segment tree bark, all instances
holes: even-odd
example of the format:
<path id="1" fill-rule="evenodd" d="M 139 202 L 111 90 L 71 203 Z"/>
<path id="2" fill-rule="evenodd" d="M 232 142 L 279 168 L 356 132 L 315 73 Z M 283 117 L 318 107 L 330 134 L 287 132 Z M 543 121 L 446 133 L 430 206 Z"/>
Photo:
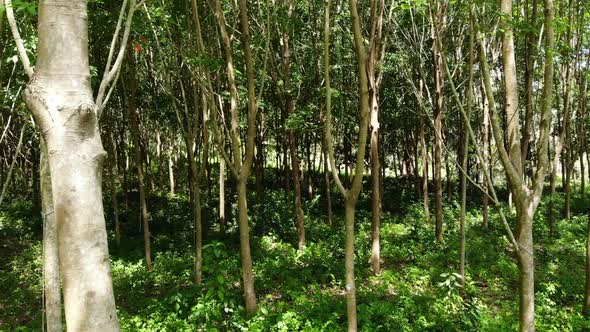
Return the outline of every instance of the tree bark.
<path id="1" fill-rule="evenodd" d="M 329 226 L 333 226 L 333 221 L 332 200 L 331 185 L 328 162 L 328 158 L 325 145 L 326 144 L 322 143 L 323 158 L 324 178 L 326 195 L 327 207 L 327 222 Z"/>
<path id="2" fill-rule="evenodd" d="M 504 72 L 505 104 L 507 148 L 510 159 L 514 167 L 522 174 L 522 167 L 520 145 L 520 139 L 518 103 L 518 90 L 514 43 L 514 39 L 512 25 L 512 1 L 501 0 L 501 11 L 502 15 L 500 21 L 503 32 L 502 39 L 502 60 Z"/>
<path id="3" fill-rule="evenodd" d="M 520 249 L 517 254 L 519 266 L 519 287 L 520 309 L 520 331 L 535 331 L 534 320 L 535 313 L 534 274 L 533 237 L 532 227 L 533 219 L 535 208 L 531 208 L 532 203 L 528 203 L 518 211 L 517 215 L 519 227 L 519 236 L 518 240 Z"/>
<path id="4" fill-rule="evenodd" d="M 58 249 L 62 279 L 67 329 L 74 331 L 119 331 L 113 291 L 102 198 L 101 175 L 105 153 L 100 139 L 97 114 L 98 110 L 93 98 L 90 83 L 87 30 L 88 26 L 86 0 L 73 0 L 58 4 L 46 1 L 39 1 L 38 16 L 39 26 L 44 28 L 38 30 L 37 62 L 34 75 L 27 85 L 25 93 L 25 101 L 40 127 L 47 146 L 55 220 L 57 227 Z"/>
<path id="5" fill-rule="evenodd" d="M 420 115 L 420 140 L 421 148 L 422 170 L 422 189 L 423 203 L 424 219 L 426 222 L 430 222 L 429 202 L 428 179 L 428 167 L 429 163 L 428 158 L 428 150 L 426 141 L 425 136 L 425 128 L 424 113 L 427 111 L 424 107 L 422 102 L 420 102 L 421 106 Z M 420 98 L 422 98 L 423 80 L 420 80 Z"/>
<path id="6" fill-rule="evenodd" d="M 445 14 L 445 4 L 437 2 L 436 14 L 433 18 L 434 24 L 432 28 L 433 40 L 433 56 L 435 72 L 436 103 L 434 113 L 434 127 L 435 135 L 434 158 L 434 186 L 436 203 L 435 216 L 435 235 L 437 242 L 443 241 L 443 217 L 442 178 L 441 170 L 442 166 L 441 154 L 442 150 L 442 116 L 444 104 L 444 75 L 442 67 L 442 55 L 437 49 L 436 43 L 438 39 L 442 38 L 442 27 L 444 26 Z"/>
<path id="7" fill-rule="evenodd" d="M 459 229 L 460 227 L 460 247 L 459 254 L 460 258 L 461 292 L 462 296 L 465 296 L 465 268 L 466 237 L 465 233 L 467 194 L 467 173 L 469 154 L 469 140 L 468 129 L 471 113 L 473 106 L 473 69 L 475 61 L 475 57 L 474 53 L 475 49 L 475 36 L 474 17 L 473 13 L 474 11 L 473 6 L 470 10 L 469 46 L 468 70 L 467 95 L 466 118 L 462 125 L 464 129 L 462 134 L 463 138 L 461 154 L 462 158 L 461 162 L 462 166 L 461 179 L 461 212 Z"/>
<path id="8" fill-rule="evenodd" d="M 552 118 L 553 78 L 553 52 L 554 38 L 553 19 L 554 15 L 553 0 L 545 0 L 545 64 L 542 103 L 542 112 L 539 129 L 537 168 L 532 185 L 528 187 L 523 179 L 522 164 L 513 162 L 513 156 L 509 152 L 510 148 L 518 149 L 520 159 L 520 142 L 509 138 L 508 151 L 502 143 L 503 135 L 499 117 L 495 109 L 494 95 L 491 86 L 491 81 L 483 43 L 480 40 L 480 60 L 487 98 L 489 102 L 492 130 L 497 146 L 499 156 L 505 171 L 510 189 L 514 196 L 515 200 L 518 228 L 518 241 L 515 248 L 519 263 L 520 325 L 520 331 L 530 332 L 535 330 L 534 319 L 534 265 L 532 220 L 541 198 L 545 177 L 549 163 L 548 148 L 550 123 Z M 512 15 L 512 0 L 502 0 L 502 27 L 504 31 L 503 41 L 504 75 L 507 93 L 511 84 L 516 82 L 515 58 L 514 49 L 510 47 L 512 36 L 511 19 Z M 514 105 L 514 101 L 506 103 L 506 112 L 509 120 L 511 109 Z M 516 88 L 509 93 L 516 94 Z"/>
<path id="9" fill-rule="evenodd" d="M 381 52 L 381 45 L 384 5 L 383 0 L 371 0 L 370 19 L 370 41 L 369 52 L 367 62 L 367 78 L 369 86 L 369 105 L 371 134 L 370 143 L 371 176 L 372 188 L 372 227 L 371 234 L 372 246 L 370 260 L 373 272 L 376 275 L 380 274 L 380 242 L 381 194 L 380 190 L 381 180 L 380 174 L 381 170 L 379 151 L 379 82 L 377 78 L 377 73 L 379 62 L 379 56 Z"/>
<path id="10" fill-rule="evenodd" d="M 296 217 L 296 227 L 298 239 L 298 248 L 302 249 L 306 246 L 305 235 L 304 218 L 303 214 L 301 194 L 301 175 L 298 155 L 297 154 L 297 141 L 295 129 L 289 129 L 289 147 L 293 173 L 294 193 L 294 198 Z M 290 46 L 290 39 L 288 31 L 284 31 L 282 36 L 283 42 L 284 81 L 285 87 L 285 104 L 286 112 L 289 116 L 294 113 L 293 104 L 291 93 L 291 69 Z M 289 3 L 289 16 L 291 15 L 292 7 Z"/>
<path id="11" fill-rule="evenodd" d="M 143 161 L 141 149 L 141 145 L 139 117 L 139 110 L 136 103 L 137 83 L 135 75 L 135 60 L 131 44 L 129 44 L 128 53 L 128 75 L 129 83 L 127 99 L 128 109 L 128 114 L 130 121 L 130 126 L 133 143 L 134 154 L 138 181 L 138 185 L 140 209 L 141 222 L 143 230 L 145 259 L 146 263 L 146 267 L 149 272 L 153 270 L 151 251 L 151 243 L 146 194 L 146 190 L 144 182 L 144 178 Z"/>
<path id="12" fill-rule="evenodd" d="M 221 156 L 219 159 L 219 210 L 220 228 L 221 234 L 225 233 L 226 228 L 225 205 L 225 161 Z"/>
<path id="13" fill-rule="evenodd" d="M 235 77 L 231 42 L 231 38 L 226 29 L 226 22 L 220 0 L 216 0 L 215 5 L 215 16 L 221 33 L 226 62 L 226 70 L 230 92 L 231 120 L 231 140 L 233 159 L 232 172 L 236 180 L 238 200 L 238 208 L 240 240 L 240 250 L 242 266 L 242 276 L 246 309 L 246 314 L 251 315 L 257 310 L 257 306 L 252 267 L 249 239 L 249 230 L 246 183 L 251 170 L 254 154 L 254 140 L 256 132 L 256 116 L 257 112 L 256 95 L 254 89 L 254 71 L 250 43 L 249 21 L 247 11 L 246 2 L 242 0 L 239 1 L 240 18 L 242 30 L 242 37 L 244 44 L 246 63 L 246 70 L 248 86 L 248 98 L 247 137 L 245 159 L 242 161 L 242 144 L 240 138 L 238 103 L 238 94 Z"/>
<path id="14" fill-rule="evenodd" d="M 175 194 L 175 189 L 174 168 L 174 164 L 173 155 L 174 151 L 173 142 L 169 142 L 168 153 L 168 165 L 169 185 L 169 194 L 172 196 L 176 195 Z"/>
<path id="15" fill-rule="evenodd" d="M 585 316 L 588 317 L 590 316 L 590 210 L 587 215 L 587 222 L 586 245 L 585 269 L 585 281 L 584 302 L 584 306 L 583 311 Z"/>
<path id="16" fill-rule="evenodd" d="M 492 175 L 491 166 L 489 170 L 486 165 L 491 165 L 490 160 L 490 152 L 491 144 L 490 146 L 489 127 L 489 115 L 488 104 L 485 97 L 485 92 L 482 86 L 482 95 L 483 123 L 482 128 L 483 154 L 483 158 L 485 161 L 485 163 L 481 163 L 481 170 L 483 182 L 482 215 L 482 226 L 487 229 L 489 226 L 489 214 L 488 210 L 489 202 L 489 195 L 488 197 L 489 189 L 487 183 L 485 180 L 487 174 Z"/>
<path id="17" fill-rule="evenodd" d="M 51 185 L 51 178 L 48 160 L 47 147 L 41 137 L 40 148 L 40 160 L 41 196 L 43 220 L 44 225 L 43 242 L 43 269 L 45 297 L 45 313 L 47 332 L 62 332 L 62 321 L 61 308 L 62 310 L 58 247 L 57 230 L 57 226 L 55 217 Z"/>
<path id="18" fill-rule="evenodd" d="M 257 308 L 256 296 L 254 286 L 254 279 L 252 269 L 252 262 L 250 250 L 248 216 L 246 190 L 246 184 L 245 180 L 238 180 L 237 188 L 239 221 L 240 245 L 240 250 L 242 265 L 242 275 L 244 291 L 244 295 L 246 306 L 246 310 L 249 315 L 254 313 Z"/>
<path id="19" fill-rule="evenodd" d="M 108 169 L 109 187 L 111 196 L 111 200 L 113 211 L 113 215 L 115 226 L 115 234 L 116 246 L 119 247 L 120 245 L 121 236 L 119 216 L 118 208 L 117 191 L 116 183 L 117 183 L 116 158 L 114 142 L 110 137 L 110 132 L 107 136 L 107 144 L 110 151 L 107 162 L 108 163 L 107 168 Z"/>

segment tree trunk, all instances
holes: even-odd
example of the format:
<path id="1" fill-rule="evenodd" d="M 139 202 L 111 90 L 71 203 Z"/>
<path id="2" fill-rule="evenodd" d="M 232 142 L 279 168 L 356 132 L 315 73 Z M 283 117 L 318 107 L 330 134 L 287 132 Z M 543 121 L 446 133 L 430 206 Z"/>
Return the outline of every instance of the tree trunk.
<path id="1" fill-rule="evenodd" d="M 483 220 L 482 222 L 482 226 L 487 229 L 489 226 L 489 214 L 488 210 L 489 202 L 489 190 L 488 185 L 486 180 L 485 182 L 486 173 L 490 174 L 490 177 L 493 178 L 491 170 L 491 166 L 489 170 L 485 167 L 492 164 L 490 162 L 490 154 L 489 119 L 489 111 L 487 105 L 488 105 L 485 96 L 485 92 L 482 86 L 483 122 L 482 130 L 483 152 L 483 158 L 486 162 L 481 164 L 481 170 L 483 182 L 483 189 L 482 216 Z"/>
<path id="2" fill-rule="evenodd" d="M 227 31 L 225 18 L 220 0 L 216 0 L 215 5 L 215 16 L 221 33 L 226 63 L 226 71 L 231 100 L 231 137 L 233 160 L 232 172 L 236 180 L 236 186 L 238 198 L 238 205 L 240 241 L 240 251 L 242 267 L 242 277 L 247 315 L 253 315 L 257 309 L 257 305 L 252 268 L 252 262 L 250 250 L 247 198 L 247 182 L 253 160 L 256 130 L 256 123 L 257 107 L 254 83 L 254 72 L 252 54 L 250 46 L 250 30 L 246 4 L 244 0 L 239 0 L 240 21 L 245 52 L 248 89 L 248 98 L 247 135 L 245 159 L 242 161 L 242 146 L 240 138 L 238 103 L 238 95 L 233 62 L 231 39 Z"/>
<path id="3" fill-rule="evenodd" d="M 109 186 L 111 196 L 111 200 L 113 211 L 113 215 L 115 226 L 115 232 L 116 246 L 119 247 L 121 238 L 120 225 L 118 207 L 117 192 L 116 181 L 117 183 L 116 158 L 115 149 L 113 141 L 110 137 L 110 133 L 106 135 L 108 140 L 107 144 L 110 151 L 109 155 L 107 158 L 107 163 Z"/>
<path id="4" fill-rule="evenodd" d="M 380 274 L 380 234 L 381 202 L 381 179 L 380 175 L 381 171 L 379 150 L 379 81 L 377 77 L 377 73 L 381 48 L 382 29 L 384 4 L 383 0 L 371 0 L 370 33 L 370 43 L 367 61 L 367 77 L 369 88 L 369 108 L 371 132 L 370 141 L 371 176 L 372 186 L 372 229 L 371 233 L 372 247 L 370 260 L 373 272 L 376 275 Z"/>
<path id="5" fill-rule="evenodd" d="M 297 154 L 297 141 L 296 134 L 294 129 L 289 129 L 289 146 L 292 165 L 294 189 L 294 196 L 296 216 L 296 226 L 298 238 L 298 248 L 302 249 L 306 246 L 305 235 L 304 220 L 301 196 L 301 175 L 298 155 Z M 282 36 L 283 42 L 284 79 L 285 89 L 285 102 L 286 114 L 290 115 L 294 112 L 291 92 L 291 72 L 290 49 L 290 41 L 289 33 L 285 31 Z M 292 8 L 290 3 L 289 6 L 289 17 L 291 14 Z M 308 168 L 308 178 L 309 176 L 309 170 Z"/>
<path id="6" fill-rule="evenodd" d="M 379 134 L 378 109 L 378 102 L 376 97 L 374 94 L 371 103 L 371 133 L 370 146 L 371 168 L 372 194 L 372 229 L 371 233 L 372 247 L 370 260 L 373 272 L 377 276 L 380 272 L 380 227 L 381 205 L 380 180 L 380 160 L 378 150 L 379 139 L 378 138 Z"/>
<path id="7" fill-rule="evenodd" d="M 430 222 L 429 202 L 428 179 L 428 163 L 429 165 L 427 147 L 425 138 L 424 107 L 420 112 L 420 138 L 421 148 L 422 170 L 422 189 L 423 203 L 424 219 L 426 222 Z"/>
<path id="8" fill-rule="evenodd" d="M 444 8 L 442 3 L 437 2 L 437 8 L 434 20 L 436 22 L 432 32 L 434 41 L 433 45 L 434 61 L 435 75 L 436 103 L 434 113 L 434 127 L 435 135 L 434 158 L 434 180 L 436 204 L 435 219 L 435 235 L 437 242 L 443 241 L 443 217 L 442 178 L 441 170 L 442 166 L 441 154 L 442 150 L 442 116 L 444 104 L 444 76 L 442 66 L 442 54 L 437 51 L 436 40 L 440 38 L 441 30 L 444 23 Z"/>
<path id="9" fill-rule="evenodd" d="M 29 82 L 25 94 L 25 100 L 39 125 L 47 146 L 54 209 L 53 213 L 57 227 L 58 250 L 62 278 L 67 330 L 75 331 L 119 331 L 113 291 L 102 198 L 101 177 L 103 160 L 105 155 L 100 138 L 98 125 L 97 110 L 91 89 L 88 50 L 86 1 L 73 0 L 57 5 L 47 1 L 39 1 L 38 23 L 43 29 L 38 29 L 38 39 L 36 73 Z"/>
<path id="10" fill-rule="evenodd" d="M 587 215 L 587 223 L 586 244 L 585 279 L 584 305 L 584 309 L 583 310 L 586 317 L 590 317 L 590 210 Z"/>
<path id="11" fill-rule="evenodd" d="M 135 76 L 135 58 L 131 46 L 129 46 L 128 53 L 128 61 L 129 89 L 127 97 L 128 109 L 128 114 L 130 121 L 131 130 L 138 182 L 138 186 L 140 205 L 140 209 L 141 223 L 143 227 L 144 248 L 147 271 L 152 271 L 153 269 L 151 254 L 151 243 L 149 226 L 148 213 L 146 194 L 146 190 L 144 182 L 143 160 L 141 150 L 140 128 L 139 119 L 139 112 L 136 103 L 137 82 Z"/>
<path id="12" fill-rule="evenodd" d="M 296 145 L 296 140 L 294 131 L 291 129 L 289 133 L 290 149 L 291 159 L 292 163 L 294 188 L 295 203 L 296 217 L 296 226 L 298 238 L 298 248 L 303 249 L 306 243 L 305 240 L 305 233 L 303 211 L 302 207 L 301 192 L 301 179 L 299 167 L 299 161 L 297 156 Z"/>
<path id="13" fill-rule="evenodd" d="M 332 205 L 331 184 L 329 171 L 328 164 L 328 158 L 326 150 L 325 144 L 322 144 L 323 158 L 324 176 L 325 188 L 326 192 L 327 210 L 327 218 L 328 218 L 327 222 L 329 226 L 333 226 L 333 218 Z"/>
<path id="14" fill-rule="evenodd" d="M 32 146 L 31 149 L 32 159 L 31 172 L 32 170 L 31 179 L 32 203 L 32 212 L 36 215 L 42 212 L 40 186 L 40 181 L 39 177 L 40 173 L 40 151 Z"/>
<path id="15" fill-rule="evenodd" d="M 59 261 L 57 231 L 57 226 L 55 217 L 51 185 L 51 178 L 48 160 L 47 147 L 41 137 L 40 148 L 40 164 L 41 194 L 42 210 L 44 226 L 43 241 L 43 273 L 44 279 L 45 301 L 44 305 L 47 330 L 49 332 L 62 332 L 62 321 L 61 308 L 62 310 L 60 280 Z"/>
<path id="16" fill-rule="evenodd" d="M 533 244 L 533 235 L 532 228 L 533 216 L 535 208 L 531 209 L 527 203 L 523 208 L 519 208 L 518 216 L 519 230 L 519 236 L 518 240 L 520 248 L 518 252 L 519 272 L 519 286 L 520 308 L 520 331 L 534 331 L 535 328 L 534 323 L 534 302 L 535 298 L 534 289 L 534 267 Z"/>
<path id="17" fill-rule="evenodd" d="M 345 272 L 346 292 L 347 306 L 348 328 L 349 332 L 357 331 L 356 293 L 354 266 L 354 240 L 355 208 L 356 204 L 355 200 L 346 198 L 345 201 L 345 226 L 346 230 L 345 245 Z"/>
<path id="18" fill-rule="evenodd" d="M 526 32 L 525 65 L 525 71 L 524 75 L 525 85 L 525 123 L 522 129 L 521 136 L 521 158 L 523 172 L 526 168 L 526 163 L 529 150 L 529 146 L 532 138 L 533 112 L 534 108 L 533 93 L 534 70 L 536 43 L 536 35 L 533 29 Z M 532 12 L 528 18 L 528 22 L 531 26 L 536 27 L 537 7 L 537 0 L 532 0 Z M 528 17 L 528 3 L 525 7 L 526 14 Z"/>
<path id="19" fill-rule="evenodd" d="M 175 194 L 175 189 L 174 168 L 174 162 L 173 157 L 174 149 L 173 144 L 171 141 L 168 150 L 168 164 L 169 184 L 169 194 L 172 196 L 176 195 Z"/>
<path id="20" fill-rule="evenodd" d="M 473 69 L 475 61 L 474 48 L 475 40 L 474 13 L 474 6 L 470 10 L 469 46 L 467 94 L 466 117 L 463 126 L 462 136 L 463 140 L 461 150 L 462 163 L 461 182 L 461 199 L 460 234 L 460 246 L 459 253 L 460 259 L 461 291 L 461 295 L 465 297 L 465 265 L 466 237 L 465 232 L 467 200 L 467 172 L 469 156 L 469 139 L 468 130 L 471 112 L 473 107 Z"/>
<path id="21" fill-rule="evenodd" d="M 225 161 L 221 156 L 219 159 L 219 208 L 220 230 L 223 235 L 226 229 L 225 204 Z"/>
<path id="22" fill-rule="evenodd" d="M 202 217 L 200 191 L 200 171 L 197 165 L 192 145 L 192 141 L 188 141 L 187 146 L 189 153 L 189 159 L 191 181 L 193 213 L 195 228 L 195 254 L 194 258 L 195 276 L 195 284 L 200 285 L 202 281 L 202 265 L 203 261 L 202 252 Z"/>
<path id="23" fill-rule="evenodd" d="M 238 205 L 240 242 L 240 250 L 242 265 L 242 275 L 244 291 L 244 295 L 246 306 L 246 313 L 251 314 L 257 310 L 256 296 L 254 286 L 254 279 L 252 269 L 252 261 L 250 251 L 248 216 L 248 211 L 246 193 L 246 184 L 245 180 L 238 180 L 237 183 Z"/>

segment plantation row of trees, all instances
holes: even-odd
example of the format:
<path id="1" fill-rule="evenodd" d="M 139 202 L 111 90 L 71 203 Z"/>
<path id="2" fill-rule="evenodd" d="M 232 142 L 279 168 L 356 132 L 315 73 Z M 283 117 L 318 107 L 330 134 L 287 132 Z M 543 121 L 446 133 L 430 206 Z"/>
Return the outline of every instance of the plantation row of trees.
<path id="1" fill-rule="evenodd" d="M 466 213 L 468 186 L 483 198 L 481 227 L 489 227 L 491 213 L 497 214 L 517 263 L 521 331 L 535 330 L 535 213 L 543 195 L 549 196 L 549 237 L 558 236 L 558 220 L 572 218 L 571 203 L 576 185 L 584 196 L 589 161 L 586 104 L 588 88 L 590 6 L 584 0 L 467 1 L 463 2 L 426 0 L 325 2 L 285 0 L 238 1 L 96 1 L 38 2 L 4 0 L 0 4 L 0 186 L 0 203 L 29 196 L 35 210 L 43 215 L 45 304 L 47 331 L 61 331 L 62 297 L 68 331 L 119 331 L 110 269 L 106 218 L 116 247 L 127 237 L 117 206 L 138 206 L 144 242 L 145 266 L 150 272 L 158 247 L 151 244 L 149 195 L 158 191 L 189 196 L 194 234 L 194 283 L 199 284 L 209 277 L 203 268 L 204 234 L 234 232 L 232 220 L 237 222 L 244 302 L 248 316 L 257 312 L 257 301 L 250 241 L 249 205 L 265 203 L 265 187 L 279 186 L 293 195 L 294 232 L 300 250 L 315 239 L 306 236 L 304 205 L 321 196 L 328 224 L 333 225 L 333 195 L 342 195 L 345 215 L 345 287 L 349 331 L 357 331 L 355 265 L 368 263 L 355 261 L 355 213 L 360 194 L 367 193 L 371 202 L 371 244 L 370 267 L 375 275 L 381 274 L 380 235 L 384 177 L 408 178 L 423 201 L 425 223 L 433 222 L 437 242 L 445 241 L 445 229 L 450 222 L 460 224 L 460 281 L 465 287 Z M 443 218 L 443 209 L 459 191 L 461 213 L 458 221 Z M 585 311 L 590 309 L 590 261 L 587 257 Z M 553 200 L 560 179 L 565 197 L 563 209 Z M 111 202 L 112 215 L 104 216 L 103 188 Z M 501 207 L 505 196 L 497 191 L 505 183 L 509 209 Z M 228 195 L 236 193 L 236 208 Z"/>

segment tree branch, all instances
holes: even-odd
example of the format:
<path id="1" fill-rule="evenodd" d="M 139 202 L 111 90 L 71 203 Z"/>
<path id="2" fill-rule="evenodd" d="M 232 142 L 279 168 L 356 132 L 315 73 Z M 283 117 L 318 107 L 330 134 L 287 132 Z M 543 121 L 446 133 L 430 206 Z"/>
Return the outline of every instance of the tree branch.
<path id="1" fill-rule="evenodd" d="M 129 7 L 125 24 L 125 28 L 119 47 L 118 53 L 114 63 L 111 67 L 111 65 L 114 54 L 114 49 L 117 43 L 119 33 L 123 23 L 123 18 L 127 5 L 127 0 L 124 0 L 121 9 L 115 32 L 112 40 L 103 78 L 100 84 L 96 100 L 98 117 L 108 101 L 108 96 L 105 100 L 105 93 L 110 84 L 118 77 L 118 73 L 123 62 L 128 40 L 130 34 L 133 16 L 136 9 L 143 1 L 137 4 L 136 0 L 131 0 Z"/>
<path id="2" fill-rule="evenodd" d="M 15 18 L 11 0 L 4 0 L 6 10 L 6 14 L 7 18 L 14 40 L 16 44 L 19 56 L 23 64 L 23 67 L 30 80 L 34 73 L 34 72 L 30 64 L 30 61 L 26 52 L 22 38 L 21 38 Z"/>
<path id="3" fill-rule="evenodd" d="M 489 67 L 487 61 L 486 53 L 483 39 L 480 32 L 478 33 L 479 53 L 482 77 L 483 77 L 485 91 L 488 102 L 493 135 L 496 142 L 497 150 L 505 170 L 506 174 L 516 191 L 514 194 L 518 196 L 523 196 L 524 192 L 524 183 L 518 171 L 512 162 L 503 142 L 503 131 L 499 123 L 500 119 L 496 110 L 496 105 L 492 89 Z"/>

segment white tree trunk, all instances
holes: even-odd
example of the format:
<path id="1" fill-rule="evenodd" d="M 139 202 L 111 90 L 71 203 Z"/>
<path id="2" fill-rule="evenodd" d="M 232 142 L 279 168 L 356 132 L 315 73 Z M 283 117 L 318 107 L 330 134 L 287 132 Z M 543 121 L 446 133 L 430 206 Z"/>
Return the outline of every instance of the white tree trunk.
<path id="1" fill-rule="evenodd" d="M 102 163 L 105 156 L 99 133 L 97 111 L 91 90 L 88 55 L 87 18 L 87 0 L 73 0 L 58 3 L 43 0 L 39 2 L 37 62 L 35 73 L 26 89 L 25 100 L 40 127 L 47 146 L 54 206 L 54 213 L 57 229 L 59 258 L 62 278 L 67 329 L 73 331 L 119 331 L 113 291 L 102 198 Z"/>

